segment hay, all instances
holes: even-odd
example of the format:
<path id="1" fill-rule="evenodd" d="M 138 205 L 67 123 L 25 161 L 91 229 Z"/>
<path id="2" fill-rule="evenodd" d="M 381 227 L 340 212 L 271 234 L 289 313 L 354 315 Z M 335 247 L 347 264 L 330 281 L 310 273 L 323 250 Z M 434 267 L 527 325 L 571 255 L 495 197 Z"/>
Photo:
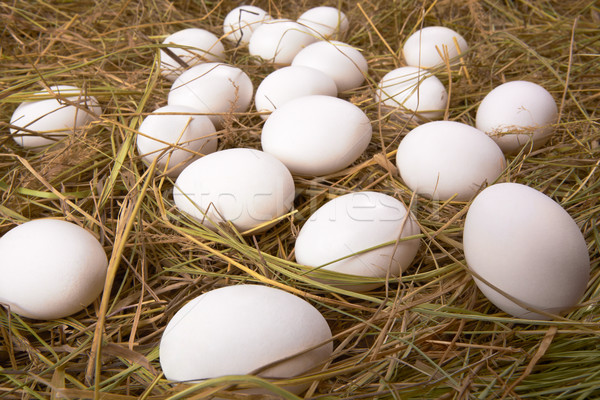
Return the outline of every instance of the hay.
<path id="1" fill-rule="evenodd" d="M 205 398 L 221 389 L 220 397 L 235 385 L 272 387 L 272 383 L 252 376 L 219 378 L 196 384 L 174 384 L 163 378 L 158 360 L 158 342 L 168 320 L 185 302 L 212 288 L 244 282 L 262 282 L 304 297 L 322 312 L 334 333 L 335 354 L 317 374 L 295 379 L 315 382 L 304 396 L 311 399 L 432 398 L 592 398 L 600 396 L 600 356 L 598 332 L 600 176 L 599 89 L 600 9 L 594 1 L 423 1 L 328 1 L 346 12 L 352 24 L 346 41 L 365 50 L 371 73 L 364 87 L 345 97 L 366 110 L 373 123 L 374 137 L 367 151 L 351 168 L 330 176 L 312 179 L 297 178 L 296 209 L 263 235 L 242 237 L 228 228 L 212 233 L 175 211 L 171 195 L 172 181 L 140 163 L 133 141 L 141 116 L 165 104 L 169 85 L 154 68 L 161 39 L 179 28 L 202 27 L 220 35 L 223 16 L 239 3 L 227 0 L 215 2 L 55 2 L 14 0 L 0 4 L 0 130 L 0 234 L 29 219 L 53 216 L 74 222 L 94 232 L 111 255 L 111 289 L 91 307 L 71 317 L 53 321 L 27 321 L 0 308 L 0 397 L 10 399 L 152 399 Z M 460 238 L 467 204 L 451 202 L 442 204 L 413 196 L 402 183 L 393 164 L 395 148 L 413 124 L 388 118 L 373 101 L 374 86 L 387 71 L 402 65 L 401 46 L 406 37 L 422 25 L 445 25 L 463 34 L 471 48 L 460 71 L 436 71 L 451 91 L 448 118 L 474 125 L 475 108 L 487 92 L 504 81 L 519 79 L 537 81 L 559 101 L 560 119 L 555 138 L 541 150 L 511 158 L 502 180 L 523 183 L 545 192 L 565 207 L 584 233 L 592 260 L 592 275 L 582 303 L 563 319 L 546 322 L 516 320 L 496 310 L 477 290 L 465 267 Z M 364 188 L 395 195 L 412 208 L 423 227 L 422 246 L 415 263 L 404 276 L 375 291 L 357 295 L 310 280 L 293 258 L 294 237 L 305 218 L 328 199 Z M 98 98 L 105 112 L 91 130 L 35 153 L 19 148 L 8 135 L 8 122 L 15 106 L 35 90 L 58 83 L 76 85 Z M 220 148 L 241 147 L 260 148 L 261 117 L 252 111 L 229 120 L 219 134 Z M 245 49 L 227 46 L 228 61 L 248 71 L 256 87 L 271 68 L 255 64 Z M 274 16 L 296 18 L 302 11 L 322 3 L 311 1 L 284 2 L 256 1 Z"/>

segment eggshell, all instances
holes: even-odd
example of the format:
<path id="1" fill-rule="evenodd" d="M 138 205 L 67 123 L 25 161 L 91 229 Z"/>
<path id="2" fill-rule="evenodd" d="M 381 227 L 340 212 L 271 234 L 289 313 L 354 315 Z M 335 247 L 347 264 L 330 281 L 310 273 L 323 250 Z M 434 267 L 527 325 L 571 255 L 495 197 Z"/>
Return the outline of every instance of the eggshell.
<path id="1" fill-rule="evenodd" d="M 181 65 L 177 60 L 172 57 L 164 50 L 160 49 L 160 62 L 161 74 L 171 81 L 173 81 L 184 71 L 190 67 L 205 62 L 215 62 L 223 59 L 225 50 L 223 45 L 217 36 L 207 30 L 196 28 L 189 28 L 175 32 L 162 41 L 164 45 L 174 45 L 167 48 L 189 66 L 186 67 Z"/>
<path id="2" fill-rule="evenodd" d="M 516 154 L 524 147 L 530 145 L 533 150 L 540 148 L 548 141 L 554 132 L 558 114 L 556 102 L 550 93 L 540 85 L 526 81 L 512 81 L 500 85 L 488 93 L 480 104 L 477 110 L 476 121 L 476 127 L 491 136 L 506 154 Z"/>
<path id="3" fill-rule="evenodd" d="M 368 69 L 367 61 L 358 49 L 342 42 L 336 41 L 320 41 L 307 46 L 298 53 L 294 58 L 292 62 L 292 66 L 304 66 L 313 68 L 321 71 L 330 76 L 335 82 L 337 86 L 338 92 L 342 92 L 356 89 L 361 86 L 365 79 Z"/>
<path id="4" fill-rule="evenodd" d="M 338 9 L 333 7 L 323 6 L 312 8 L 303 13 L 297 20 L 301 24 L 308 27 L 317 33 L 321 37 L 326 38 L 335 38 L 340 39 L 344 37 L 348 30 L 349 26 L 349 22 L 345 13 Z"/>
<path id="5" fill-rule="evenodd" d="M 445 65 L 445 60 L 439 55 L 444 53 L 444 48 L 447 48 L 448 54 L 451 64 L 458 62 L 457 57 L 465 53 L 468 49 L 468 45 L 465 39 L 459 34 L 453 30 L 446 27 L 438 26 L 430 26 L 417 31 L 406 40 L 403 49 L 404 57 L 408 66 L 427 68 L 433 68 L 439 66 Z"/>
<path id="6" fill-rule="evenodd" d="M 221 129 L 225 117 L 237 112 L 244 112 L 248 110 L 252 101 L 253 91 L 253 85 L 248 75 L 239 68 L 224 63 L 204 63 L 191 68 L 178 77 L 173 84 L 168 95 L 168 104 L 186 106 L 190 107 L 201 113 L 207 114 L 217 129 Z"/>
<path id="7" fill-rule="evenodd" d="M 81 89 L 74 86 L 60 85 L 50 87 L 51 93 L 45 90 L 34 93 L 29 101 L 22 102 L 15 110 L 10 121 L 11 126 L 10 131 L 15 141 L 20 145 L 27 148 L 32 148 L 49 145 L 55 142 L 94 121 L 102 112 L 95 97 L 84 95 Z M 63 99 L 67 100 L 75 105 L 68 104 Z"/>
<path id="8" fill-rule="evenodd" d="M 266 21 L 257 28 L 255 30 L 250 39 L 249 46 L 249 53 L 254 56 L 259 57 L 264 62 L 281 65 L 290 65 L 293 59 L 300 50 L 318 39 L 315 33 L 308 28 L 294 21 L 286 19 L 273 19 L 275 20 Z"/>
<path id="9" fill-rule="evenodd" d="M 166 169 L 168 176 L 175 177 L 190 163 L 202 154 L 208 154 L 214 152 L 217 148 L 218 141 L 215 135 L 215 127 L 208 116 L 194 114 L 198 112 L 191 108 L 183 106 L 173 106 L 167 105 L 156 110 L 144 119 L 138 130 L 140 133 L 137 137 L 137 146 L 138 152 L 146 163 L 151 164 L 158 156 L 157 167 L 160 171 Z"/>
<path id="10" fill-rule="evenodd" d="M 332 96 L 313 95 L 298 98 L 288 101 L 272 113 L 263 126 L 261 141 L 263 150 L 281 160 L 293 174 L 312 176 L 324 175 L 339 171 L 356 161 L 368 146 L 372 135 L 372 127 L 369 119 L 362 110 L 350 102 Z"/>
<path id="11" fill-rule="evenodd" d="M 253 33 L 253 31 L 265 21 L 273 19 L 268 13 L 259 7 L 248 5 L 244 5 L 235 8 L 226 15 L 223 25 L 223 29 L 226 39 L 230 41 L 242 44 L 248 44 Z"/>
<path id="12" fill-rule="evenodd" d="M 9 306 L 11 311 L 25 317 L 42 320 L 63 318 L 82 310 L 94 301 L 99 296 L 103 289 L 108 263 L 107 258 L 102 246 L 94 236 L 82 227 L 66 221 L 47 219 L 40 219 L 26 222 L 8 231 L 0 240 L 0 302 Z"/>
<path id="13" fill-rule="evenodd" d="M 262 112 L 261 117 L 266 120 L 270 113 L 291 99 L 309 95 L 318 95 L 337 96 L 337 88 L 335 82 L 331 77 L 320 71 L 312 68 L 300 66 L 289 66 L 274 71 L 266 77 L 260 84 L 257 89 L 255 97 L 255 104 L 257 111 Z"/>
<path id="14" fill-rule="evenodd" d="M 292 357 L 260 371 L 257 375 L 267 378 L 289 378 L 297 376 L 317 367 L 329 358 L 333 351 L 331 331 L 325 319 L 316 308 L 306 301 L 282 290 L 264 286 L 247 284 L 224 287 L 207 292 L 187 303 L 170 319 L 160 342 L 160 364 L 167 379 L 178 381 L 196 381 L 228 375 L 240 375 L 251 374 L 260 368 L 288 357 Z M 298 394 L 309 385 L 286 388 Z"/>
<path id="15" fill-rule="evenodd" d="M 177 178 L 173 192 L 175 203 L 179 210 L 187 213 L 211 229 L 216 229 L 216 224 L 229 220 L 241 232 L 256 228 L 260 225 L 265 224 L 259 231 L 269 227 L 268 223 L 291 210 L 295 193 L 294 181 L 290 173 L 282 163 L 272 155 L 253 149 L 236 148 L 224 150 L 207 155 L 195 161 L 185 168 Z"/>
<path id="16" fill-rule="evenodd" d="M 476 273 L 475 282 L 487 298 L 500 309 L 518 318 L 537 319 L 552 319 L 538 311 L 561 315 L 576 305 L 585 292 L 590 273 L 590 261 L 585 240 L 577 224 L 561 206 L 549 197 L 535 189 L 516 183 L 502 183 L 487 188 L 474 199 L 466 216 L 463 240 L 465 257 L 469 268 Z M 515 303 L 491 286 L 511 296 L 521 304 Z"/>
<path id="17" fill-rule="evenodd" d="M 419 239 L 400 240 L 420 233 L 420 229 L 413 216 L 407 210 L 403 203 L 391 196 L 376 192 L 365 191 L 343 195 L 324 204 L 303 225 L 297 237 L 295 245 L 295 254 L 297 262 L 308 266 L 362 277 L 385 278 L 397 277 L 410 266 L 419 248 Z M 382 285 L 380 283 L 351 284 L 333 279 L 321 279 L 327 282 L 349 290 L 366 291 Z M 355 255 L 351 255 L 388 242 L 392 244 Z"/>
<path id="18" fill-rule="evenodd" d="M 432 199 L 445 201 L 456 195 L 453 200 L 462 201 L 470 200 L 482 186 L 491 184 L 499 177 L 506 166 L 506 160 L 500 148 L 487 135 L 475 128 L 458 122 L 448 121 L 434 121 L 419 126 L 409 132 L 401 141 L 397 153 L 397 165 L 402 179 L 411 190 Z"/>
<path id="19" fill-rule="evenodd" d="M 400 67 L 389 72 L 381 79 L 376 92 L 376 101 L 385 106 L 394 108 L 404 114 L 415 114 L 419 120 L 430 120 L 442 118 L 448 99 L 448 95 L 444 85 L 438 78 L 424 70 L 416 67 Z"/>

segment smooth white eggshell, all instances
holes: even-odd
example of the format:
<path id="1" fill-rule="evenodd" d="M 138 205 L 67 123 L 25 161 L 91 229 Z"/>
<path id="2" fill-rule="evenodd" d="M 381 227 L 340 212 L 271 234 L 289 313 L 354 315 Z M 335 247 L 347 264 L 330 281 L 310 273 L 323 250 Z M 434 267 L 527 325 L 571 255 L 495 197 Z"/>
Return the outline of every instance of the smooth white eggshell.
<path id="1" fill-rule="evenodd" d="M 266 77 L 260 84 L 257 89 L 255 97 L 255 104 L 257 111 L 262 112 L 261 117 L 266 120 L 269 116 L 269 113 L 278 108 L 286 102 L 295 98 L 310 95 L 318 95 L 337 96 L 337 87 L 334 81 L 331 77 L 320 71 L 312 68 L 300 66 L 289 66 L 274 71 Z"/>
<path id="2" fill-rule="evenodd" d="M 249 5 L 244 5 L 235 8 L 228 13 L 224 19 L 223 28 L 226 39 L 230 41 L 243 44 L 247 44 L 249 42 L 254 30 L 265 21 L 272 19 L 270 15 L 264 10 L 258 7 Z"/>
<path id="3" fill-rule="evenodd" d="M 453 200 L 462 201 L 468 201 L 486 184 L 491 184 L 500 176 L 506 165 L 506 160 L 501 150 L 489 136 L 475 128 L 458 122 L 448 121 L 434 121 L 419 126 L 410 131 L 400 142 L 397 153 L 397 165 L 402 179 L 410 189 L 429 198 L 445 201 L 456 195 Z"/>
<path id="4" fill-rule="evenodd" d="M 438 119 L 443 116 L 446 105 L 448 99 L 448 95 L 444 85 L 438 78 L 424 70 L 416 67 L 400 67 L 389 72 L 381 79 L 376 92 L 376 101 L 383 105 L 397 109 L 404 114 L 410 114 L 414 113 L 418 119 L 424 119 L 429 120 Z"/>
<path id="5" fill-rule="evenodd" d="M 229 220 L 241 232 L 253 229 L 287 213 L 292 208 L 295 192 L 294 181 L 289 171 L 278 159 L 271 155 L 258 150 L 241 148 L 233 148 L 212 153 L 195 161 L 186 167 L 177 178 L 173 192 L 174 201 L 178 209 L 187 213 L 211 229 L 217 229 L 214 225 Z M 267 229 L 267 225 L 260 229 Z"/>
<path id="6" fill-rule="evenodd" d="M 557 105 L 551 94 L 540 85 L 526 81 L 513 81 L 499 85 L 487 94 L 478 107 L 476 117 L 476 127 L 491 136 L 506 154 L 518 153 L 522 148 L 531 144 L 533 150 L 538 149 L 549 140 L 554 131 L 558 115 Z"/>
<path id="7" fill-rule="evenodd" d="M 0 302 L 9 306 L 11 311 L 28 318 L 47 320 L 63 318 L 82 310 L 94 301 L 102 292 L 107 271 L 108 260 L 102 246 L 92 234 L 78 225 L 61 220 L 39 219 L 26 222 L 8 231 L 0 240 Z"/>
<path id="8" fill-rule="evenodd" d="M 419 248 L 419 239 L 399 240 L 420 233 L 420 228 L 403 203 L 391 196 L 377 192 L 363 191 L 344 195 L 329 201 L 314 212 L 302 227 L 297 237 L 295 245 L 295 255 L 298 263 L 310 266 L 351 275 L 376 278 L 397 277 L 410 266 Z M 381 285 L 377 283 L 350 284 L 340 281 L 323 279 L 328 282 L 349 290 L 366 291 Z M 388 242 L 394 242 L 389 245 L 358 254 L 354 254 Z"/>
<path id="9" fill-rule="evenodd" d="M 221 128 L 226 115 L 237 112 L 244 112 L 248 110 L 252 101 L 253 91 L 253 85 L 248 75 L 239 68 L 224 63 L 205 63 L 193 67 L 186 71 L 177 78 L 173 84 L 168 95 L 168 105 L 176 105 L 187 106 L 207 115 L 211 120 L 217 129 Z"/>
<path id="10" fill-rule="evenodd" d="M 430 26 L 417 31 L 408 38 L 403 47 L 403 51 L 404 57 L 408 66 L 427 68 L 432 68 L 446 64 L 440 54 L 444 54 L 444 48 L 447 48 L 449 60 L 452 64 L 456 62 L 456 58 L 468 50 L 468 45 L 465 39 L 459 34 L 453 30 L 446 27 L 438 26 Z"/>
<path id="11" fill-rule="evenodd" d="M 265 22 L 256 28 L 250 39 L 249 46 L 249 53 L 254 56 L 261 58 L 264 62 L 281 65 L 290 65 L 293 59 L 301 49 L 318 40 L 316 34 L 306 27 L 294 21 L 286 19 L 274 19 Z"/>
<path id="12" fill-rule="evenodd" d="M 309 45 L 300 51 L 294 58 L 292 62 L 292 66 L 305 66 L 320 70 L 330 76 L 336 83 L 339 92 L 356 89 L 361 86 L 365 79 L 365 76 L 368 70 L 368 65 L 366 59 L 358 49 L 348 44 L 337 41 L 320 41 Z"/>
<path id="13" fill-rule="evenodd" d="M 204 62 L 215 62 L 223 59 L 225 50 L 223 45 L 217 36 L 207 30 L 196 28 L 188 28 L 176 32 L 164 39 L 163 44 L 172 46 L 168 46 L 169 50 L 177 56 L 189 66 L 187 67 L 183 66 L 175 59 L 162 49 L 160 51 L 160 62 L 161 74 L 173 82 L 185 69 Z"/>
<path id="14" fill-rule="evenodd" d="M 331 341 L 332 335 L 327 322 L 318 310 L 305 300 L 279 289 L 264 286 L 247 284 L 219 288 L 205 293 L 186 304 L 171 318 L 160 341 L 160 364 L 167 379 L 178 381 L 196 381 L 230 375 L 240 375 L 251 374 L 260 368 L 288 357 L 292 358 L 261 371 L 258 375 L 267 378 L 292 378 L 317 367 L 331 356 L 333 349 Z M 286 389 L 299 393 L 309 385 Z"/>
<path id="15" fill-rule="evenodd" d="M 84 95 L 81 89 L 74 86 L 59 85 L 50 87 L 51 93 L 45 90 L 34 93 L 29 101 L 25 101 L 18 106 L 13 113 L 10 123 L 13 127 L 9 129 L 14 136 L 14 140 L 23 147 L 31 148 L 49 145 L 94 121 L 102 112 L 95 97 Z M 76 105 L 68 104 L 61 99 L 65 99 Z M 53 97 L 57 95 L 60 99 Z M 22 130 L 17 128 L 27 129 Z"/>
<path id="16" fill-rule="evenodd" d="M 522 305 L 517 304 L 476 277 L 474 281 L 487 298 L 499 308 L 515 317 L 531 319 L 549 319 L 552 317 L 526 309 L 529 308 L 553 314 L 561 314 L 574 307 L 584 294 L 590 273 L 590 261 L 586 242 L 577 224 L 561 206 L 549 197 L 533 188 L 515 183 L 503 183 L 488 187 L 473 200 L 466 217 L 463 237 L 464 251 L 468 267 L 486 282 L 519 301 Z"/>
<path id="17" fill-rule="evenodd" d="M 157 167 L 160 171 L 167 168 L 167 176 L 176 177 L 184 167 L 201 156 L 198 154 L 208 154 L 214 152 L 217 148 L 218 141 L 215 135 L 215 127 L 208 116 L 200 115 L 194 115 L 196 110 L 183 106 L 167 105 L 156 110 L 146 117 L 138 129 L 137 144 L 138 152 L 146 163 L 151 164 L 158 156 Z"/>
<path id="18" fill-rule="evenodd" d="M 342 39 L 348 31 L 349 25 L 348 19 L 344 12 L 336 8 L 327 6 L 321 6 L 312 8 L 303 13 L 297 20 L 301 24 L 308 27 L 317 33 L 320 37 L 329 38 Z"/>
<path id="19" fill-rule="evenodd" d="M 263 126 L 261 140 L 263 150 L 273 155 L 283 162 L 292 173 L 300 175 L 317 176 L 333 173 L 349 166 L 364 152 L 370 142 L 372 131 L 370 120 L 362 110 L 350 102 L 331 96 L 313 95 L 298 98 L 288 101 L 272 113 Z"/>

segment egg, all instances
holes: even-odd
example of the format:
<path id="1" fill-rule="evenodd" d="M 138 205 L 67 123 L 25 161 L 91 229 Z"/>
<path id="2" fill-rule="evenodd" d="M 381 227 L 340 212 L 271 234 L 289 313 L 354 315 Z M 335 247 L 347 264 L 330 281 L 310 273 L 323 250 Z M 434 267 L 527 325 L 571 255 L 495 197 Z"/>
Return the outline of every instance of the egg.
<path id="1" fill-rule="evenodd" d="M 256 28 L 250 39 L 249 46 L 249 53 L 253 56 L 257 57 L 264 62 L 279 65 L 290 65 L 293 59 L 300 50 L 310 44 L 318 40 L 316 34 L 306 27 L 294 21 L 286 19 L 275 19 L 265 22 Z"/>
<path id="2" fill-rule="evenodd" d="M 456 201 L 469 201 L 483 186 L 491 184 L 500 177 L 506 165 L 506 160 L 501 150 L 491 138 L 476 128 L 455 121 L 432 121 L 419 126 L 410 131 L 400 142 L 396 156 L 397 166 L 403 181 L 412 190 L 431 199 L 445 201 L 452 198 Z"/>
<path id="3" fill-rule="evenodd" d="M 548 320 L 553 317 L 541 313 L 562 314 L 574 308 L 585 292 L 590 273 L 590 261 L 586 242 L 578 226 L 568 213 L 556 202 L 536 189 L 518 183 L 503 183 L 491 186 L 482 191 L 473 201 L 466 216 L 463 239 L 464 253 L 469 269 L 473 271 L 476 284 L 486 297 L 499 308 L 509 314 L 519 318 Z"/>
<path id="4" fill-rule="evenodd" d="M 459 34 L 453 30 L 442 26 L 431 26 L 419 30 L 412 34 L 405 42 L 403 48 L 403 54 L 408 66 L 427 68 L 432 68 L 445 65 L 446 62 L 442 56 L 447 48 L 447 55 L 452 66 L 458 62 L 457 58 L 463 55 L 468 49 L 468 45 L 465 39 Z"/>
<path id="5" fill-rule="evenodd" d="M 240 284 L 211 290 L 195 298 L 183 306 L 169 321 L 161 338 L 159 348 L 160 365 L 167 379 L 175 381 L 197 381 L 229 375 L 256 374 L 265 378 L 292 378 L 315 369 L 329 359 L 333 351 L 332 334 L 326 320 L 316 308 L 301 298 L 279 289 L 253 284 Z M 297 394 L 308 388 L 307 384 L 285 388 Z M 273 363 L 269 368 L 256 371 Z"/>
<path id="6" fill-rule="evenodd" d="M 267 119 L 270 113 L 291 99 L 309 95 L 318 95 L 337 96 L 337 87 L 334 81 L 331 77 L 320 71 L 312 68 L 300 66 L 288 66 L 276 70 L 263 79 L 256 91 L 255 100 L 255 105 L 258 112 L 260 112 L 263 119 Z"/>
<path id="7" fill-rule="evenodd" d="M 195 161 L 186 167 L 177 178 L 173 192 L 174 202 L 178 209 L 190 215 L 210 229 L 216 229 L 217 224 L 229 221 L 242 233 L 251 229 L 259 232 L 268 228 L 273 220 L 284 215 L 291 210 L 295 194 L 295 188 L 293 178 L 283 163 L 273 156 L 258 150 L 241 148 L 233 148 L 209 154 Z"/>
<path id="8" fill-rule="evenodd" d="M 252 35 L 254 30 L 264 22 L 272 19 L 270 15 L 264 10 L 258 7 L 250 5 L 243 5 L 233 9 L 224 17 L 223 29 L 226 39 L 233 42 L 243 44 L 248 44 Z"/>
<path id="9" fill-rule="evenodd" d="M 71 222 L 49 219 L 39 219 L 26 222 L 10 230 L 0 238 L 0 303 L 9 306 L 11 311 L 24 317 L 41 320 L 49 320 L 63 318 L 82 310 L 92 303 L 102 292 L 107 271 L 108 262 L 103 247 L 93 235 L 85 229 Z"/>
<path id="10" fill-rule="evenodd" d="M 397 110 L 402 114 L 415 115 L 418 120 L 432 120 L 442 118 L 448 99 L 448 95 L 444 85 L 438 78 L 424 70 L 416 67 L 401 67 L 388 72 L 381 80 L 378 85 L 375 97 L 376 101 L 387 108 L 391 108 Z"/>
<path id="11" fill-rule="evenodd" d="M 50 93 L 46 90 L 36 92 L 32 95 L 30 100 L 21 103 L 13 112 L 10 122 L 11 126 L 10 131 L 16 143 L 23 147 L 32 148 L 50 145 L 79 129 L 84 127 L 96 119 L 102 112 L 98 102 L 95 97 L 85 95 L 82 90 L 74 86 L 60 85 L 50 87 Z"/>
<path id="12" fill-rule="evenodd" d="M 215 134 L 215 128 L 209 117 L 204 115 L 193 115 L 198 112 L 191 108 L 183 106 L 173 106 L 167 105 L 156 110 L 146 117 L 140 125 L 136 143 L 138 151 L 145 163 L 150 164 L 158 157 L 157 168 L 161 170 L 166 170 L 167 176 L 176 177 L 182 171 L 184 167 L 203 154 L 208 154 L 216 151 L 218 141 Z"/>
<path id="13" fill-rule="evenodd" d="M 187 65 L 183 65 L 176 59 L 163 49 L 160 50 L 160 64 L 161 74 L 171 81 L 173 81 L 184 71 L 190 67 L 205 62 L 215 62 L 223 59 L 225 50 L 223 45 L 217 36 L 207 30 L 196 28 L 188 28 L 176 32 L 170 35 L 163 41 L 163 45 L 169 45 L 167 49 Z"/>
<path id="14" fill-rule="evenodd" d="M 290 100 L 274 111 L 266 121 L 263 127 L 261 137 L 262 149 L 282 161 L 293 174 L 308 176 L 316 176 L 325 175 L 342 170 L 357 160 L 367 147 L 371 139 L 372 131 L 370 120 L 362 110 L 350 102 L 335 97 L 319 95 L 311 95 Z"/>
<path id="15" fill-rule="evenodd" d="M 168 105 L 174 105 L 187 106 L 196 110 L 197 112 L 207 114 L 217 129 L 222 127 L 225 118 L 232 118 L 234 113 L 244 112 L 248 110 L 252 101 L 254 87 L 249 77 L 242 69 L 227 64 L 219 63 L 204 63 L 188 69 L 175 80 L 168 94 Z"/>
<path id="16" fill-rule="evenodd" d="M 292 66 L 304 66 L 314 68 L 319 70 L 330 76 L 335 81 L 339 93 L 359 88 L 365 80 L 368 69 L 368 65 L 366 59 L 358 49 L 342 42 L 336 41 L 320 41 L 307 46 L 299 52 L 294 58 L 292 62 Z"/>
<path id="17" fill-rule="evenodd" d="M 344 37 L 348 30 L 349 26 L 349 22 L 347 16 L 340 10 L 334 7 L 320 6 L 305 11 L 296 21 L 316 32 L 319 36 L 326 39 L 331 38 L 335 38 L 340 39 Z"/>
<path id="18" fill-rule="evenodd" d="M 298 263 L 323 270 L 333 271 L 354 276 L 355 282 L 350 282 L 333 278 L 320 278 L 326 282 L 350 290 L 362 292 L 381 286 L 382 283 L 356 283 L 356 277 L 378 278 L 397 277 L 410 266 L 418 250 L 419 238 L 403 239 L 420 234 L 420 229 L 413 216 L 400 201 L 393 197 L 383 193 L 368 191 L 345 194 L 326 203 L 310 216 L 299 231 L 295 244 L 295 256 Z M 391 244 L 363 252 L 386 243 Z"/>
<path id="19" fill-rule="evenodd" d="M 526 146 L 531 146 L 532 151 L 541 147 L 550 139 L 554 132 L 558 116 L 557 105 L 551 94 L 543 87 L 532 82 L 524 81 L 513 81 L 499 85 L 487 94 L 478 107 L 476 117 L 476 127 L 491 136 L 506 154 L 513 154 L 517 153 Z"/>

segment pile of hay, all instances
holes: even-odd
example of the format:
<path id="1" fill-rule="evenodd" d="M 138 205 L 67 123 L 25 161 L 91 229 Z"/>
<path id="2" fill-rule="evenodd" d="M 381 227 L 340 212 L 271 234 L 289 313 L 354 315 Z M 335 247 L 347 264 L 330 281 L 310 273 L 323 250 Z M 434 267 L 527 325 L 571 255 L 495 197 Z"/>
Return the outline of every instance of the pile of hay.
<path id="1" fill-rule="evenodd" d="M 305 298 L 322 312 L 334 333 L 334 355 L 320 371 L 307 379 L 315 381 L 304 397 L 313 399 L 434 398 L 557 398 L 582 399 L 600 397 L 599 293 L 600 137 L 599 124 L 600 76 L 600 7 L 592 1 L 393 1 L 255 1 L 274 16 L 294 19 L 310 7 L 328 5 L 339 7 L 349 16 L 351 27 L 346 42 L 363 49 L 371 70 L 364 86 L 345 97 L 368 113 L 375 131 L 370 147 L 351 168 L 327 177 L 295 180 L 298 193 L 294 212 L 264 234 L 243 238 L 228 228 L 214 234 L 176 211 L 171 194 L 173 181 L 157 172 L 150 175 L 135 151 L 135 135 L 142 116 L 165 104 L 170 84 L 155 69 L 161 39 L 184 27 L 200 27 L 221 35 L 223 17 L 240 3 L 232 1 L 172 2 L 166 0 L 113 2 L 109 1 L 56 2 L 12 0 L 0 4 L 0 233 L 33 218 L 54 217 L 74 222 L 95 233 L 110 256 L 111 290 L 86 310 L 65 319 L 46 321 L 25 320 L 0 307 L 0 397 L 10 399 L 203 399 L 218 391 L 225 398 L 233 383 L 254 385 L 266 383 L 251 377 L 234 380 L 223 378 L 192 384 L 172 384 L 161 375 L 157 346 L 167 322 L 183 304 L 209 289 L 246 282 L 276 286 Z M 449 119 L 473 125 L 477 105 L 491 89 L 503 82 L 518 79 L 534 81 L 550 91 L 559 104 L 560 118 L 555 137 L 543 149 L 511 158 L 501 180 L 527 184 L 549 195 L 567 210 L 584 233 L 592 263 L 592 274 L 582 303 L 563 319 L 546 322 L 516 320 L 494 307 L 477 289 L 466 268 L 460 241 L 467 203 L 439 203 L 411 195 L 394 168 L 394 154 L 400 140 L 414 125 L 384 117 L 373 100 L 375 85 L 386 72 L 403 65 L 402 42 L 421 25 L 444 25 L 461 33 L 471 46 L 463 70 L 437 74 L 450 90 Z M 411 206 L 423 229 L 421 248 L 413 266 L 399 279 L 366 294 L 348 293 L 310 280 L 293 260 L 294 239 L 304 220 L 325 201 L 349 192 L 370 189 L 392 194 Z M 18 147 L 9 134 L 8 124 L 15 107 L 33 92 L 58 83 L 82 87 L 101 102 L 104 114 L 92 128 L 35 153 Z M 229 120 L 219 135 L 219 148 L 243 147 L 260 148 L 261 118 L 253 111 Z M 247 71 L 256 87 L 273 68 L 253 62 L 246 49 L 227 46 L 227 61 Z"/>

